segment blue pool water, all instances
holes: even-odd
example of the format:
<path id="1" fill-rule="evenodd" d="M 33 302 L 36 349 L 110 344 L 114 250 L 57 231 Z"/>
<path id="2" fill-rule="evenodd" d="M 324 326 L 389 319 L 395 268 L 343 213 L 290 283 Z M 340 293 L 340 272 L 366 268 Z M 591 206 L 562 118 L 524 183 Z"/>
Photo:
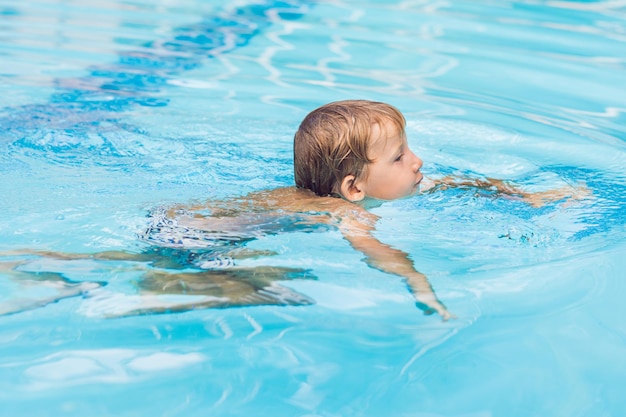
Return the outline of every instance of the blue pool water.
<path id="1" fill-rule="evenodd" d="M 622 416 L 626 411 L 623 389 L 626 372 L 626 114 L 626 2 L 622 1 L 262 1 L 155 1 L 141 0 L 0 2 L 0 416 L 536 416 Z M 417 310 L 401 279 L 369 268 L 337 232 L 275 234 L 249 243 L 247 248 L 278 253 L 244 261 L 248 266 L 308 269 L 317 279 L 297 278 L 279 284 L 314 301 L 312 305 L 246 307 L 124 317 L 139 304 L 189 302 L 184 296 L 145 297 L 138 284 L 150 266 L 140 262 L 87 259 L 67 260 L 20 254 L 24 249 L 86 254 L 111 250 L 142 251 L 147 212 L 162 205 L 203 201 L 293 184 L 291 138 L 301 119 L 318 105 L 347 97 L 389 101 L 405 113 L 410 146 L 424 161 L 425 175 L 480 175 L 513 180 L 529 190 L 587 186 L 590 197 L 538 208 L 471 190 L 448 190 L 384 204 L 372 211 L 381 216 L 376 237 L 409 254 L 457 319 L 446 322 Z"/>

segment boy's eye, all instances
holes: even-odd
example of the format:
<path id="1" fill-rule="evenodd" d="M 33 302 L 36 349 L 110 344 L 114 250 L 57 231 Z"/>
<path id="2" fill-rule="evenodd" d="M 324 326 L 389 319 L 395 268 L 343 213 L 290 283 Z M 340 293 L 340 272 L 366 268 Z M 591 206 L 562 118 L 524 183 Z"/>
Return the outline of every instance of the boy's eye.
<path id="1" fill-rule="evenodd" d="M 404 154 L 402 154 L 398 155 L 395 159 L 394 162 L 398 162 L 401 161 L 402 158 Z"/>

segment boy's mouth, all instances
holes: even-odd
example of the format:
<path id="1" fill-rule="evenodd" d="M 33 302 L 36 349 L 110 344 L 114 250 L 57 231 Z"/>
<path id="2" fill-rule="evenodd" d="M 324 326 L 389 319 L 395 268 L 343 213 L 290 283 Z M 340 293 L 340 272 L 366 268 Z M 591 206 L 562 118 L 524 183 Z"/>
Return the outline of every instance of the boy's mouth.
<path id="1" fill-rule="evenodd" d="M 421 187 L 420 186 L 421 183 L 424 178 L 423 174 L 419 173 L 416 181 L 413 187 L 413 192 L 419 192 Z"/>

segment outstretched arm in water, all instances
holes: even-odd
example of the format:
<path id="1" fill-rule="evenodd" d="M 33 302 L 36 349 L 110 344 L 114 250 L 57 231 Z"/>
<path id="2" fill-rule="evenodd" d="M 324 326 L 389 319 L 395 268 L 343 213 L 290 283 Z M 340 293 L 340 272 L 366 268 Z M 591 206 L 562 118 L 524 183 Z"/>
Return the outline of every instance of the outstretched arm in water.
<path id="1" fill-rule="evenodd" d="M 413 262 L 406 253 L 381 242 L 371 234 L 374 230 L 373 225 L 354 219 L 345 219 L 341 224 L 340 229 L 343 235 L 355 249 L 363 253 L 366 257 L 365 261 L 372 267 L 387 273 L 393 274 L 404 278 L 410 290 L 416 301 L 416 305 L 427 314 L 438 313 L 444 321 L 454 317 L 437 297 L 426 276 L 416 270 Z"/>
<path id="2" fill-rule="evenodd" d="M 566 186 L 554 189 L 536 192 L 527 191 L 512 182 L 488 177 L 484 178 L 461 178 L 450 176 L 432 180 L 430 187 L 423 188 L 422 191 L 429 192 L 451 188 L 472 188 L 485 190 L 494 192 L 499 195 L 503 195 L 514 199 L 518 199 L 538 208 L 543 206 L 551 202 L 568 199 L 580 200 L 586 198 L 592 194 L 586 186 L 582 185 L 578 187 Z"/>

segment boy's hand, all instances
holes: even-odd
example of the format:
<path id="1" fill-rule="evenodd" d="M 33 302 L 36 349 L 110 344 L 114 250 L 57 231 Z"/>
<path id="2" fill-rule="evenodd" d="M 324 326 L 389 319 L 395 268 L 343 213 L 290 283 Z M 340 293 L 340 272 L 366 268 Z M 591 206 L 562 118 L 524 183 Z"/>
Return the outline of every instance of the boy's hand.
<path id="1" fill-rule="evenodd" d="M 456 318 L 456 316 L 450 313 L 446 308 L 437 298 L 434 293 L 423 293 L 419 294 L 414 294 L 416 301 L 416 306 L 423 311 L 425 315 L 430 315 L 436 312 L 441 317 L 443 321 Z"/>
<path id="2" fill-rule="evenodd" d="M 589 198 L 594 194 L 592 192 L 586 185 L 582 184 L 576 187 L 568 186 L 552 190 L 532 193 L 526 192 L 522 194 L 524 200 L 534 207 L 539 208 L 551 202 L 567 199 L 567 201 L 563 204 L 566 206 L 572 203 L 573 201 L 582 200 Z"/>

